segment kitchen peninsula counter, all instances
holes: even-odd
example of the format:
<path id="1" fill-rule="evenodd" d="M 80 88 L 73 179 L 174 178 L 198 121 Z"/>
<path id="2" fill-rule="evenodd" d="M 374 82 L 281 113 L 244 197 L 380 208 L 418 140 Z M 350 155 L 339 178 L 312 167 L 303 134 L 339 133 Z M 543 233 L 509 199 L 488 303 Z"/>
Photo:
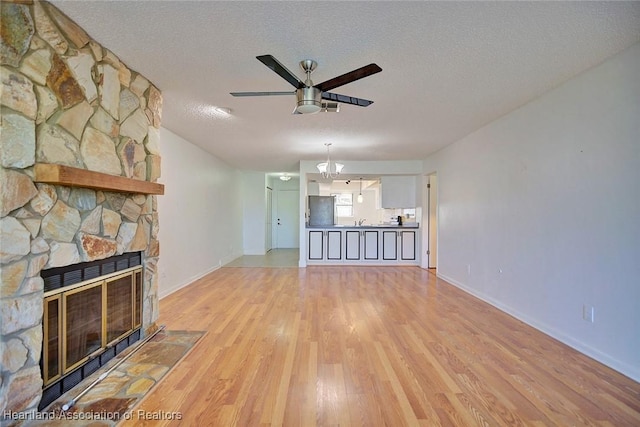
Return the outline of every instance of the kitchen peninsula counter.
<path id="1" fill-rule="evenodd" d="M 364 229 L 362 228 L 373 229 L 379 228 L 384 229 L 419 229 L 419 223 L 409 223 L 405 225 L 391 224 L 377 224 L 371 225 L 367 224 L 359 225 L 341 225 L 343 224 L 317 226 L 305 224 L 307 229 L 346 229 Z"/>
<path id="2" fill-rule="evenodd" d="M 409 223 L 401 225 L 396 224 L 360 225 L 306 226 L 307 260 L 307 265 L 420 265 L 420 254 L 419 223 Z"/>

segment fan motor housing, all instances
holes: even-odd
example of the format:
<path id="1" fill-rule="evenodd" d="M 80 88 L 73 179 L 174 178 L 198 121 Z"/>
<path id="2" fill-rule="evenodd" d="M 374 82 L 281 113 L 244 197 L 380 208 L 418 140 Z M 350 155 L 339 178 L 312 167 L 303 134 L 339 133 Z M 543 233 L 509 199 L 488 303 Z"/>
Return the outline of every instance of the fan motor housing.
<path id="1" fill-rule="evenodd" d="M 321 102 L 322 92 L 318 89 L 314 87 L 307 87 L 301 88 L 296 90 L 297 102 L 297 106 L 296 111 L 303 114 L 310 114 L 318 112 L 321 110 Z"/>

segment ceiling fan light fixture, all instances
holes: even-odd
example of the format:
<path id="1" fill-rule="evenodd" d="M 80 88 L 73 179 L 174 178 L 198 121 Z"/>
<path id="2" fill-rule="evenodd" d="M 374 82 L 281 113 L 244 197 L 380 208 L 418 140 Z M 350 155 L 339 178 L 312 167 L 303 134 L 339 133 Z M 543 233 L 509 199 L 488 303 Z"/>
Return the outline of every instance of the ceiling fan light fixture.
<path id="1" fill-rule="evenodd" d="M 321 91 L 314 87 L 303 87 L 305 88 L 298 89 L 296 93 L 297 97 L 297 103 L 296 112 L 302 114 L 312 114 L 316 113 L 320 111 L 322 107 Z"/>
<path id="2" fill-rule="evenodd" d="M 321 106 L 313 101 L 299 101 L 296 110 L 296 112 L 302 114 L 313 114 L 318 112 L 321 110 Z"/>

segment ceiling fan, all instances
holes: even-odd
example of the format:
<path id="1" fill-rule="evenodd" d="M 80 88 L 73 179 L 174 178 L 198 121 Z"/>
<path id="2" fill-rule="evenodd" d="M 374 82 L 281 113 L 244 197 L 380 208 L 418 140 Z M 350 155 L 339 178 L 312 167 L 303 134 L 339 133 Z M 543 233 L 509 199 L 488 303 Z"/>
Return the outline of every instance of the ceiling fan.
<path id="1" fill-rule="evenodd" d="M 373 63 L 315 85 L 314 85 L 309 75 L 318 67 L 316 61 L 308 59 L 300 62 L 300 66 L 306 74 L 306 81 L 302 81 L 271 55 L 263 55 L 255 57 L 297 89 L 295 91 L 249 92 L 231 92 L 230 94 L 235 97 L 252 96 L 297 95 L 297 104 L 293 114 L 307 114 L 316 113 L 322 110 L 327 111 L 338 111 L 338 103 L 342 103 L 365 107 L 370 105 L 374 101 L 333 93 L 328 91 L 382 71 L 379 66 Z"/>

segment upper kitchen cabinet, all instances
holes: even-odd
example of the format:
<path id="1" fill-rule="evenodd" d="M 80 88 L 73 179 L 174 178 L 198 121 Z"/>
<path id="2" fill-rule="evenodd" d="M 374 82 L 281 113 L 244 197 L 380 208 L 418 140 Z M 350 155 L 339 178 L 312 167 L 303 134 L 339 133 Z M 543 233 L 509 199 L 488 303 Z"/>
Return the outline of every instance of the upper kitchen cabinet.
<path id="1" fill-rule="evenodd" d="M 393 209 L 398 208 L 413 208 L 417 207 L 417 183 L 418 177 L 414 175 L 410 176 L 381 176 L 381 207 Z"/>

